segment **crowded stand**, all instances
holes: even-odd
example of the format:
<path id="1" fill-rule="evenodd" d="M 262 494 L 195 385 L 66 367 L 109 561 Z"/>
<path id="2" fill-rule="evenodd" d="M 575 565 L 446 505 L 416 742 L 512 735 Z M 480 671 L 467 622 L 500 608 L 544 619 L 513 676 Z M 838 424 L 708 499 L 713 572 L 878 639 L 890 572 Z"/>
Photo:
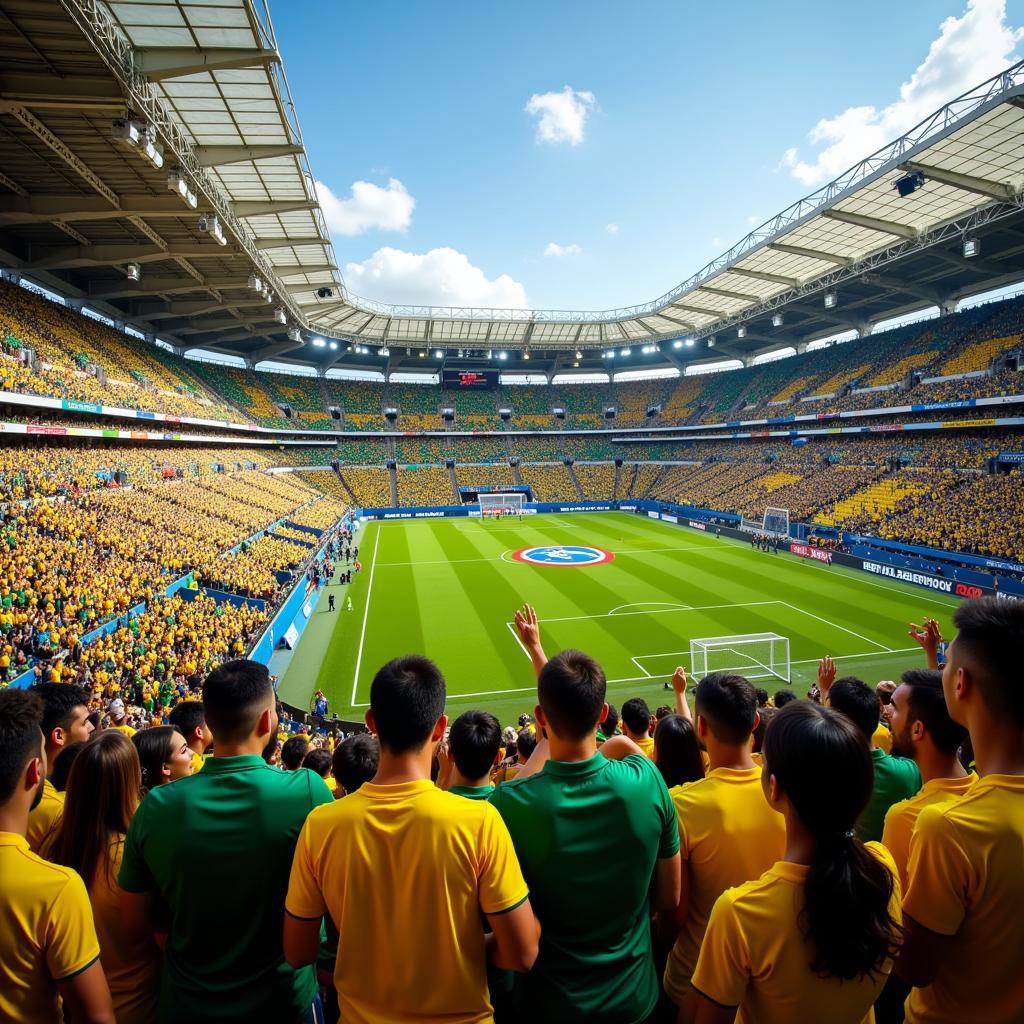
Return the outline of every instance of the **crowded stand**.
<path id="1" fill-rule="evenodd" d="M 405 506 L 435 506 L 457 504 L 458 500 L 453 488 L 452 471 L 441 467 L 418 466 L 410 468 L 399 467 L 396 475 L 398 491 L 398 504 Z"/>
<path id="2" fill-rule="evenodd" d="M 559 463 L 548 463 L 546 464 L 520 464 L 520 474 L 524 484 L 531 488 L 533 500 L 543 502 L 564 500 L 576 496 L 567 467 Z"/>
<path id="3" fill-rule="evenodd" d="M 466 464 L 456 464 L 456 475 L 460 486 L 471 488 L 498 489 L 514 486 L 515 482 L 511 468 L 506 461 L 504 464 L 490 464 L 486 465 Z"/>
<path id="4" fill-rule="evenodd" d="M 612 498 L 615 482 L 615 465 L 607 463 L 591 463 L 575 462 L 572 470 L 581 487 L 584 498 L 589 499 L 608 500 Z"/>
<path id="5" fill-rule="evenodd" d="M 353 497 L 355 503 L 361 507 L 386 507 L 392 504 L 389 472 L 383 468 L 353 467 L 349 466 L 342 469 L 339 475 L 341 481 L 346 489 Z M 324 486 L 318 473 L 318 486 Z"/>

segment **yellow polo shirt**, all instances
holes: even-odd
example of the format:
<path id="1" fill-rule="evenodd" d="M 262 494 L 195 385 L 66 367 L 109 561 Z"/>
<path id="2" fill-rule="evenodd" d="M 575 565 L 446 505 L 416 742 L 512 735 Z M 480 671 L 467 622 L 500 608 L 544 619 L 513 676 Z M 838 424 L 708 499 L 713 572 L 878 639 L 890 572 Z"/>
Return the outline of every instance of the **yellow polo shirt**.
<path id="1" fill-rule="evenodd" d="M 38 853 L 46 839 L 55 832 L 63 815 L 65 794 L 55 789 L 50 780 L 46 779 L 43 785 L 43 792 L 39 803 L 29 816 L 26 838 L 30 849 L 34 852 Z"/>
<path id="2" fill-rule="evenodd" d="M 911 836 L 921 810 L 926 806 L 945 804 L 962 796 L 978 779 L 976 774 L 970 773 L 961 779 L 941 778 L 929 780 L 913 797 L 898 802 L 890 807 L 885 818 L 882 842 L 892 855 L 900 876 L 901 888 L 906 891 L 908 879 L 907 875 L 910 853 Z"/>
<path id="3" fill-rule="evenodd" d="M 99 958 L 100 950 L 93 922 L 93 914 L 84 883 L 74 870 L 47 862 L 31 851 L 25 837 L 0 831 L 0 1020 L 31 1022 L 35 1024 L 58 1024 L 62 1019 L 56 984 L 85 970 Z"/>
<path id="4" fill-rule="evenodd" d="M 197 753 L 193 751 L 191 754 L 192 770 L 192 775 L 200 771 L 204 765 L 206 760 L 206 755 L 204 754 Z"/>
<path id="5" fill-rule="evenodd" d="M 648 758 L 653 759 L 654 755 L 654 739 L 649 735 L 637 742 L 637 744 L 641 750 Z"/>
<path id="6" fill-rule="evenodd" d="M 439 790 L 427 779 L 396 785 L 363 784 L 357 792 L 310 812 L 296 846 L 285 906 L 290 916 L 315 920 L 328 913 L 342 937 L 334 977 L 342 1018 L 347 1024 L 378 1024 L 383 1021 L 428 1020 L 435 1024 L 473 1024 L 492 1020 L 485 969 L 486 959 L 480 913 L 497 914 L 514 909 L 529 896 L 507 828 L 498 813 L 487 801 L 473 801 Z"/>
<path id="7" fill-rule="evenodd" d="M 913 989 L 906 1003 L 907 1024 L 988 1024 L 1024 1020 L 1024 985 L 1021 981 L 1021 951 L 1024 947 L 1024 875 L 1020 856 L 1024 843 L 1024 776 L 992 774 L 979 779 L 960 799 L 922 809 L 911 839 L 905 914 L 929 930 L 950 938 L 932 986 Z"/>
<path id="8" fill-rule="evenodd" d="M 784 855 L 786 842 L 784 818 L 768 805 L 761 787 L 761 768 L 747 769 L 714 768 L 704 779 L 674 787 L 670 791 L 678 816 L 682 865 L 689 878 L 688 916 L 667 959 L 664 977 L 665 991 L 678 1006 L 689 996 L 690 983 L 711 912 L 717 898 L 727 889 L 758 878 Z"/>
<path id="9" fill-rule="evenodd" d="M 111 728 L 121 732 L 130 739 L 137 733 L 136 729 L 126 723 L 119 725 L 112 725 Z"/>
<path id="10" fill-rule="evenodd" d="M 736 1024 L 792 1024 L 796 1022 L 827 1022 L 831 1024 L 853 1024 L 873 1020 L 872 1004 L 881 992 L 893 963 L 888 958 L 875 976 L 848 980 L 820 977 L 810 968 L 811 957 L 800 922 L 808 866 L 779 861 L 759 878 L 727 891 L 715 902 L 693 977 L 693 988 L 722 1006 L 737 1007 Z M 901 922 L 900 890 L 892 857 L 880 843 L 865 844 L 894 876 L 894 887 L 888 910 L 897 923 Z"/>
<path id="11" fill-rule="evenodd" d="M 882 750 L 887 754 L 891 754 L 892 750 L 892 732 L 884 725 L 880 722 L 871 738 L 871 745 Z"/>

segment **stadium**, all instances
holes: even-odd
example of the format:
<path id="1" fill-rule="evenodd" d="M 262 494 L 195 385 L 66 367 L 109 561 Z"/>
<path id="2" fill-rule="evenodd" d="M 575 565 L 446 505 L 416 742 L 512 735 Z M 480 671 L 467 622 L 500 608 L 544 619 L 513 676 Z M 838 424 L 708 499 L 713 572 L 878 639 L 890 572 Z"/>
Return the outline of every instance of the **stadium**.
<path id="1" fill-rule="evenodd" d="M 0 748 L 0 891 L 14 912 L 0 924 L 0 1018 L 23 1021 L 411 1021 L 702 1021 L 1024 1021 L 1015 951 L 1024 943 L 1024 724 L 1018 667 L 1024 620 L 1024 60 L 974 82 L 761 223 L 656 299 L 603 310 L 406 302 L 356 294 L 371 278 L 348 250 L 363 227 L 341 232 L 302 133 L 314 131 L 285 74 L 305 57 L 279 44 L 266 4 L 243 0 L 3 0 L 0 12 L 0 340 Z M 432 939 L 414 949 L 381 915 Z M 757 914 L 781 922 L 772 942 L 757 932 Z M 594 96 L 564 88 L 589 112 Z M 546 257 L 580 253 L 552 242 Z"/>

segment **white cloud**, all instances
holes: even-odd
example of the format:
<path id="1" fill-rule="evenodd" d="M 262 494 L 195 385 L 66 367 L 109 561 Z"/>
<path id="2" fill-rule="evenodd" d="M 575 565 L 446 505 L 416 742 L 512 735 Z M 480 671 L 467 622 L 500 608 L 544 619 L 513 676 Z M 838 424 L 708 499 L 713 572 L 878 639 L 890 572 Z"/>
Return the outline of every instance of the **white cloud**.
<path id="1" fill-rule="evenodd" d="M 613 236 L 618 234 L 619 230 L 619 225 L 613 222 L 606 225 L 606 230 L 608 234 Z"/>
<path id="2" fill-rule="evenodd" d="M 748 215 L 746 219 L 747 224 L 751 226 L 755 226 L 759 224 L 762 219 L 756 215 Z"/>
<path id="3" fill-rule="evenodd" d="M 449 247 L 436 248 L 422 254 L 412 253 L 389 247 L 381 247 L 363 262 L 347 262 L 345 269 L 346 283 L 354 293 L 377 301 L 416 305 L 503 307 L 528 308 L 525 286 L 505 273 L 491 280 L 462 253 Z"/>
<path id="4" fill-rule="evenodd" d="M 319 181 L 315 182 L 316 193 L 328 228 L 331 233 L 346 236 L 356 236 L 372 229 L 403 232 L 408 228 L 416 201 L 401 181 L 391 177 L 386 188 L 362 180 L 354 182 L 351 189 L 351 197 L 343 199 L 337 197 L 327 185 Z"/>
<path id="5" fill-rule="evenodd" d="M 552 241 L 548 243 L 544 250 L 543 256 L 558 258 L 580 254 L 582 250 L 578 244 L 572 243 L 564 246 Z"/>
<path id="6" fill-rule="evenodd" d="M 535 127 L 536 141 L 550 143 L 569 142 L 573 147 L 583 141 L 587 117 L 596 104 L 594 93 L 587 91 L 577 91 L 566 85 L 561 92 L 552 92 L 532 95 L 525 108 L 527 114 L 540 115 Z"/>
<path id="7" fill-rule="evenodd" d="M 821 119 L 809 134 L 810 144 L 825 147 L 811 160 L 801 159 L 796 148 L 786 149 L 781 162 L 802 184 L 813 185 L 834 177 L 877 149 L 901 135 L 942 105 L 1018 60 L 1013 51 L 1024 36 L 1024 29 L 1011 27 L 1006 21 L 1005 0 L 969 0 L 962 17 L 950 16 L 941 23 L 938 37 L 934 39 L 924 60 L 901 86 L 899 99 L 881 109 L 869 105 L 850 107 L 831 118 Z"/>

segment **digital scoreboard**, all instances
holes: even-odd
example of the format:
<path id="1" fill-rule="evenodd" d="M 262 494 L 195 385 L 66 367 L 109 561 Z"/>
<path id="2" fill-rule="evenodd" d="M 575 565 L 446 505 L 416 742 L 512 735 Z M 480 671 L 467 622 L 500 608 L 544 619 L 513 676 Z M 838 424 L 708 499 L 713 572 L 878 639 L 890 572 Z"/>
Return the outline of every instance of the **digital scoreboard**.
<path id="1" fill-rule="evenodd" d="M 486 368 L 470 370 L 443 368 L 442 373 L 442 387 L 455 390 L 461 389 L 482 390 L 495 388 L 499 382 L 499 370 Z"/>

